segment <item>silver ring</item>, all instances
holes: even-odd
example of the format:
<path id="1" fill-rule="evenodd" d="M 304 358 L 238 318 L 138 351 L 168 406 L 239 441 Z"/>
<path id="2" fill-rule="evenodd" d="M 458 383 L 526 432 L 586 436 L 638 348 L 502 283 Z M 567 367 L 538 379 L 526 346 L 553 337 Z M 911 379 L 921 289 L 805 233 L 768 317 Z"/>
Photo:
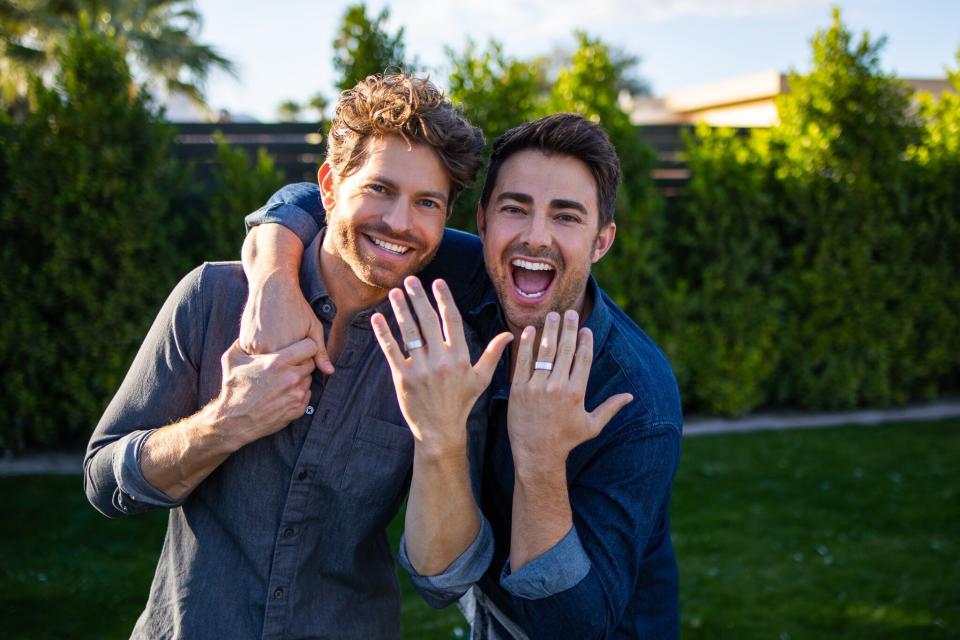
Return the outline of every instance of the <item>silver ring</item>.
<path id="1" fill-rule="evenodd" d="M 535 370 L 552 371 L 553 367 L 553 363 L 544 361 L 535 361 Z"/>
<path id="2" fill-rule="evenodd" d="M 424 343 L 421 339 L 414 339 L 416 340 L 405 341 L 405 346 L 408 352 L 420 348 L 422 348 Z"/>

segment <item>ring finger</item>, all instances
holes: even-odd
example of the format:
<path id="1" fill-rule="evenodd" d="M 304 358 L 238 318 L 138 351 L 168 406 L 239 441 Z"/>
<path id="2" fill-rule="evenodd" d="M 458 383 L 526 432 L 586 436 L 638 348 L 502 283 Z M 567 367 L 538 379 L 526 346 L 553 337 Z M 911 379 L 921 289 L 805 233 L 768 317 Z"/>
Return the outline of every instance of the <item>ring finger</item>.
<path id="1" fill-rule="evenodd" d="M 398 324 L 405 349 L 411 358 L 417 350 L 424 348 L 424 344 L 421 337 L 419 329 L 403 293 L 400 289 L 396 288 L 391 290 L 388 296 Z"/>
<path id="2" fill-rule="evenodd" d="M 553 368 L 556 353 L 557 343 L 557 334 L 560 322 L 560 315 L 552 311 L 547 314 L 545 319 L 538 347 L 534 368 L 534 376 L 548 377 L 550 372 Z"/>

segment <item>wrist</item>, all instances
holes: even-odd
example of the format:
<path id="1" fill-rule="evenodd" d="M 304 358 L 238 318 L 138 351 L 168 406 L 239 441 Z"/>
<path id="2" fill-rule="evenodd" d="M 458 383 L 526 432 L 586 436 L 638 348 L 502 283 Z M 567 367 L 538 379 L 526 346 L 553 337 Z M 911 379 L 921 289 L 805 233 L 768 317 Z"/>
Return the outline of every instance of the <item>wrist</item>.
<path id="1" fill-rule="evenodd" d="M 516 446 L 513 450 L 513 457 L 515 472 L 518 480 L 523 479 L 534 481 L 540 481 L 554 479 L 559 475 L 565 479 L 567 452 L 553 452 L 542 450 L 529 450 Z"/>
<path id="2" fill-rule="evenodd" d="M 414 452 L 415 460 L 421 463 L 436 466 L 461 466 L 467 462 L 467 441 L 465 429 L 462 437 L 440 437 L 415 439 Z"/>
<path id="3" fill-rule="evenodd" d="M 222 394 L 201 409 L 201 419 L 197 426 L 199 433 L 198 441 L 205 447 L 214 452 L 229 455 L 246 445 L 248 441 L 243 438 L 243 430 L 236 428 L 236 417 L 232 415 L 227 399 Z"/>

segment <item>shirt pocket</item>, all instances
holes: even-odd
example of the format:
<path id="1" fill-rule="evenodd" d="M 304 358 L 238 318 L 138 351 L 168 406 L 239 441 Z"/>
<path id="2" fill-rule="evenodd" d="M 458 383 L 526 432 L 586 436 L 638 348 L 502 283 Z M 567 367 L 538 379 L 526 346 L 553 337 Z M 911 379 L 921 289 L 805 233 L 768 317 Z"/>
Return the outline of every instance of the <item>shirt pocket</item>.
<path id="1" fill-rule="evenodd" d="M 414 445 L 412 434 L 407 426 L 366 416 L 361 418 L 353 440 L 349 458 L 341 478 L 340 489 L 346 494 L 369 501 L 389 501 L 398 499 L 412 466 Z"/>

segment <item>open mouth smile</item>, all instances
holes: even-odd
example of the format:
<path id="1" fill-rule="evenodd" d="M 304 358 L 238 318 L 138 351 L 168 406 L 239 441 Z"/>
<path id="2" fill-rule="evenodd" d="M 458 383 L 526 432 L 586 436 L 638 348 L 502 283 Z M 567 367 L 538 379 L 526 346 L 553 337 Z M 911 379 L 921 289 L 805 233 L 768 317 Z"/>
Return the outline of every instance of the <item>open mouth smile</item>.
<path id="1" fill-rule="evenodd" d="M 510 261 L 510 272 L 512 289 L 522 301 L 534 303 L 542 300 L 546 295 L 555 279 L 556 271 L 555 267 L 544 261 L 536 259 L 516 257 Z"/>
<path id="2" fill-rule="evenodd" d="M 409 247 L 394 243 L 364 234 L 369 241 L 377 247 L 382 250 L 396 256 L 402 256 L 412 249 Z"/>

